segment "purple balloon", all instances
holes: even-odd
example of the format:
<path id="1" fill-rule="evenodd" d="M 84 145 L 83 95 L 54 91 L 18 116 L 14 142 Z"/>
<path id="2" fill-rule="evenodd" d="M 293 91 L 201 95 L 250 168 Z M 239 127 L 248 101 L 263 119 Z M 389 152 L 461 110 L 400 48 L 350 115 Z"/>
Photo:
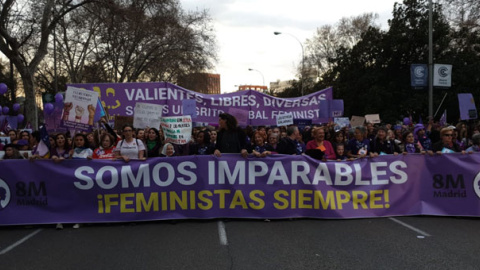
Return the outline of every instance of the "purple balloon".
<path id="1" fill-rule="evenodd" d="M 5 108 L 4 106 L 2 110 L 4 115 L 7 115 L 9 112 L 9 108 L 5 106 Z"/>
<path id="2" fill-rule="evenodd" d="M 409 117 L 405 117 L 403 120 L 404 125 L 410 125 L 411 123 L 410 118 Z"/>
<path id="3" fill-rule="evenodd" d="M 22 114 L 18 114 L 17 117 L 17 123 L 22 123 L 24 119 L 24 115 Z"/>
<path id="4" fill-rule="evenodd" d="M 44 110 L 47 114 L 51 114 L 54 110 L 54 107 L 52 103 L 47 103 L 46 105 L 45 103 Z"/>
<path id="5" fill-rule="evenodd" d="M 4 83 L 0 83 L 0 94 L 2 95 L 6 93 L 8 89 L 7 85 Z"/>
<path id="6" fill-rule="evenodd" d="M 17 112 L 20 108 L 20 104 L 16 103 L 12 105 L 14 106 L 12 107 L 14 112 Z"/>
<path id="7" fill-rule="evenodd" d="M 63 95 L 61 93 L 57 93 L 55 96 L 55 102 L 60 103 L 63 101 Z"/>

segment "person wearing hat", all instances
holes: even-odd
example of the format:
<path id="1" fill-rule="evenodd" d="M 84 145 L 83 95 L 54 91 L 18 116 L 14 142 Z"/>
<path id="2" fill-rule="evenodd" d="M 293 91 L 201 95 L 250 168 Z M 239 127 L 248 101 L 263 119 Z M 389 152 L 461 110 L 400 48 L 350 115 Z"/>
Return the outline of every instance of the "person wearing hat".
<path id="1" fill-rule="evenodd" d="M 425 151 L 432 150 L 432 142 L 430 138 L 429 137 L 430 131 L 426 131 L 426 130 L 423 124 L 416 124 L 414 128 L 414 132 L 413 133 L 415 141 L 415 143 L 420 142 L 420 143 L 422 147 Z"/>
<path id="2" fill-rule="evenodd" d="M 377 133 L 374 139 L 371 143 L 371 147 L 370 156 L 373 157 L 380 155 L 391 154 L 397 155 L 398 153 L 402 152 L 398 145 L 396 144 L 395 143 L 393 139 L 387 139 L 387 131 L 386 127 L 383 127 L 383 126 L 378 128 Z"/>
<path id="3" fill-rule="evenodd" d="M 472 142 L 472 146 L 466 149 L 466 152 L 469 153 L 480 152 L 480 133 L 479 135 L 478 133 L 473 135 L 471 140 Z"/>
<path id="4" fill-rule="evenodd" d="M 23 158 L 19 152 L 15 144 L 10 143 L 5 145 L 4 148 L 5 153 L 2 159 L 4 160 L 11 159 L 23 159 Z"/>

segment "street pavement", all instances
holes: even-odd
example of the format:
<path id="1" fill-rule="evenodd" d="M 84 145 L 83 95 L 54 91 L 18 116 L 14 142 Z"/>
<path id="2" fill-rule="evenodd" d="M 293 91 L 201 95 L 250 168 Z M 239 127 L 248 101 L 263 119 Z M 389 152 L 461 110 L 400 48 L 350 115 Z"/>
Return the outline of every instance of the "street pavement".
<path id="1" fill-rule="evenodd" d="M 55 225 L 0 227 L 0 270 L 27 269 L 252 269 L 451 269 L 480 269 L 480 229 L 480 218 L 419 216 L 390 218 L 327 220 L 322 219 L 264 220 L 239 219 L 189 220 L 107 224 L 83 224 L 80 229 L 73 229 L 71 224 L 65 224 L 64 230 L 55 230 Z"/>

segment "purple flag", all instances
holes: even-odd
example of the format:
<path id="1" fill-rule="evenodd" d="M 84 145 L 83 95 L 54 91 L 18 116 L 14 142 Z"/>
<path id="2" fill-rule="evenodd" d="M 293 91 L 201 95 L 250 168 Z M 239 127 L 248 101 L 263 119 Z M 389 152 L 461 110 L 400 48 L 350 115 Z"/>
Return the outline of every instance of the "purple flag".
<path id="1" fill-rule="evenodd" d="M 461 94 L 458 94 L 459 107 L 460 113 L 460 117 L 462 120 L 477 119 L 477 112 L 473 96 L 471 93 L 465 93 Z"/>
<path id="2" fill-rule="evenodd" d="M 441 126 L 445 126 L 447 122 L 447 111 L 445 110 L 441 117 L 439 121 L 439 123 Z"/>
<path id="3" fill-rule="evenodd" d="M 343 100 L 339 99 L 337 100 L 322 100 L 320 103 L 320 108 L 319 115 L 320 113 L 320 118 L 327 118 L 329 119 L 333 117 L 339 117 L 343 116 L 344 109 L 344 105 Z"/>

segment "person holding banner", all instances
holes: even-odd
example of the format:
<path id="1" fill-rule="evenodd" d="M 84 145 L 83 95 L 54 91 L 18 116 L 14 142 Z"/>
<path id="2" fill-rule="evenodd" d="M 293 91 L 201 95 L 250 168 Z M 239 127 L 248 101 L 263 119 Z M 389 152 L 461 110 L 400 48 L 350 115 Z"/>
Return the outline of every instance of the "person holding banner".
<path id="1" fill-rule="evenodd" d="M 5 152 L 5 153 L 2 159 L 4 160 L 11 159 L 24 159 L 24 158 L 19 152 L 15 144 L 9 143 L 11 144 L 6 144 L 3 149 Z"/>
<path id="2" fill-rule="evenodd" d="M 415 143 L 413 132 L 409 131 L 405 131 L 402 136 L 404 140 L 403 147 L 403 154 L 416 153 L 425 153 L 420 143 L 420 142 Z"/>
<path id="3" fill-rule="evenodd" d="M 114 151 L 115 147 L 115 142 L 114 138 L 111 134 L 107 133 L 105 133 L 101 135 L 100 139 L 101 143 L 100 147 L 96 148 L 93 152 L 92 158 L 95 159 L 101 159 L 114 160 L 116 157 Z"/>
<path id="4" fill-rule="evenodd" d="M 59 160 L 65 159 L 70 157 L 70 147 L 67 143 L 66 135 L 62 133 L 58 133 L 55 137 L 55 147 L 52 147 L 50 151 L 51 151 L 52 158 L 51 159 L 56 161 Z"/>
<path id="5" fill-rule="evenodd" d="M 264 133 L 260 131 L 256 131 L 253 136 L 253 143 L 249 148 L 249 153 L 251 153 L 256 157 L 265 157 L 268 155 L 273 154 L 266 148 L 268 148 L 266 144 L 265 145 Z"/>
<path id="6" fill-rule="evenodd" d="M 472 137 L 471 142 L 472 140 L 472 146 L 467 149 L 466 152 L 469 153 L 480 152 L 480 134 L 474 134 Z"/>
<path id="7" fill-rule="evenodd" d="M 74 137 L 74 148 L 70 150 L 70 157 L 73 159 L 91 159 L 93 154 L 93 152 L 88 146 L 87 138 L 85 134 L 80 133 L 76 133 Z"/>
<path id="8" fill-rule="evenodd" d="M 145 154 L 145 149 L 144 145 L 142 141 L 134 138 L 133 135 L 134 129 L 132 125 L 128 124 L 123 127 L 122 132 L 123 136 L 123 140 L 118 142 L 115 151 L 117 159 L 122 159 L 126 162 L 130 161 L 131 159 L 135 159 L 144 160 Z"/>
<path id="9" fill-rule="evenodd" d="M 364 126 L 357 126 L 354 130 L 354 138 L 353 138 L 348 142 L 347 147 L 347 156 L 350 158 L 362 158 L 366 156 L 370 150 L 370 142 L 366 137 L 366 130 Z"/>
<path id="10" fill-rule="evenodd" d="M 191 144 L 189 148 L 189 154 L 192 155 L 210 155 L 214 153 L 215 149 L 215 145 L 212 144 L 211 141 L 209 133 L 207 130 L 202 130 L 198 132 L 197 131 L 195 138 L 195 143 Z"/>
<path id="11" fill-rule="evenodd" d="M 376 135 L 371 143 L 371 147 L 370 156 L 373 157 L 380 155 L 391 154 L 397 155 L 398 153 L 402 152 L 401 150 L 395 142 L 391 139 L 387 139 L 387 131 L 386 127 L 379 127 Z"/>
<path id="12" fill-rule="evenodd" d="M 171 157 L 175 156 L 175 152 L 176 154 L 174 147 L 172 143 L 166 143 L 163 147 L 161 153 L 161 157 Z"/>
<path id="13" fill-rule="evenodd" d="M 317 149 L 324 153 L 324 158 L 331 160 L 332 160 L 336 159 L 336 155 L 333 147 L 330 141 L 326 140 L 325 139 L 325 127 L 315 127 L 312 131 L 313 139 L 308 142 L 306 146 L 306 150 Z"/>
<path id="14" fill-rule="evenodd" d="M 294 126 L 289 126 L 286 131 L 286 137 L 282 138 L 279 143 L 277 149 L 279 154 L 294 155 L 301 155 L 302 153 L 302 148 L 298 141 L 297 140 L 299 132 L 298 127 Z"/>
<path id="15" fill-rule="evenodd" d="M 441 129 L 440 134 L 441 140 L 434 144 L 433 145 L 433 152 L 438 153 L 436 154 L 449 153 L 460 152 L 465 153 L 465 151 L 462 151 L 460 147 L 457 143 L 453 141 L 453 128 L 449 127 L 446 127 Z M 432 154 L 432 152 L 429 153 Z"/>
<path id="16" fill-rule="evenodd" d="M 243 157 L 247 157 L 248 153 L 246 149 L 246 135 L 244 131 L 238 126 L 237 121 L 235 117 L 227 113 L 221 113 L 219 116 L 219 131 L 217 134 L 217 143 L 215 146 L 214 156 L 220 157 L 222 153 L 240 153 Z"/>

